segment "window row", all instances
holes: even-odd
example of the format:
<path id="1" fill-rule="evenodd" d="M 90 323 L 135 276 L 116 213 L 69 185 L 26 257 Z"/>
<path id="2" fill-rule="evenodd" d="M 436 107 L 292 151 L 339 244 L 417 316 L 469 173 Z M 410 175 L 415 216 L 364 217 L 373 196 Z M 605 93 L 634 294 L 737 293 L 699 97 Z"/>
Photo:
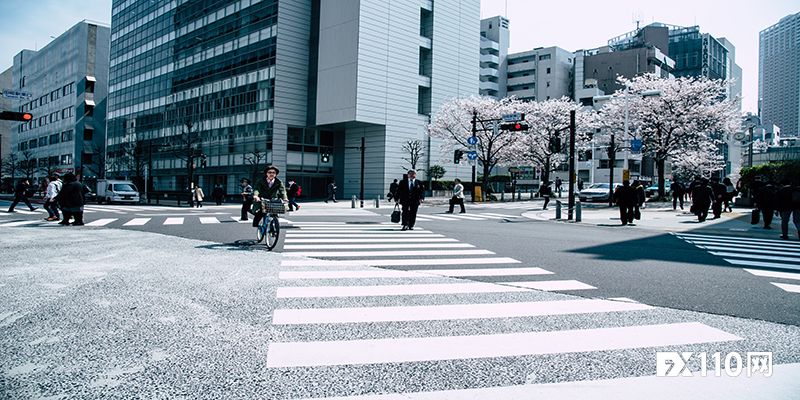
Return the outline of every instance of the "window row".
<path id="1" fill-rule="evenodd" d="M 59 155 L 47 157 L 38 158 L 34 158 L 27 160 L 23 160 L 19 161 L 19 165 L 20 169 L 25 169 L 44 168 L 48 168 L 60 165 L 71 165 L 73 158 L 72 154 L 65 154 L 59 156 Z"/>
<path id="2" fill-rule="evenodd" d="M 52 101 L 54 101 L 61 97 L 74 93 L 75 89 L 75 84 L 73 82 L 64 86 L 38 98 L 20 107 L 20 112 L 29 112 L 35 109 L 40 106 L 44 106 L 45 105 Z"/>
<path id="3" fill-rule="evenodd" d="M 41 137 L 37 139 L 33 139 L 28 141 L 20 142 L 18 146 L 19 151 L 23 151 L 40 147 L 57 144 L 61 142 L 73 141 L 73 130 L 69 130 L 63 132 Z"/>
<path id="4" fill-rule="evenodd" d="M 57 111 L 41 117 L 32 119 L 32 120 L 26 123 L 21 124 L 18 128 L 18 132 L 21 133 L 26 132 L 26 131 L 65 119 L 70 118 L 74 116 L 74 106 L 70 106 L 60 111 Z"/>

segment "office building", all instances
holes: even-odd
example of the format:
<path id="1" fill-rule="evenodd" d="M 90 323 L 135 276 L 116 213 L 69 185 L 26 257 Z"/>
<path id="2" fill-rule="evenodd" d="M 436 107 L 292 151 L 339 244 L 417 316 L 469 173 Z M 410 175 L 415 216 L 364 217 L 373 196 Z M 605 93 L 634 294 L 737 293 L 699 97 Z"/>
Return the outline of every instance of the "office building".
<path id="1" fill-rule="evenodd" d="M 438 106 L 454 97 L 478 93 L 480 0 L 442 0 L 417 2 L 288 0 L 165 1 L 138 2 L 122 0 L 112 3 L 110 106 L 108 141 L 109 157 L 116 161 L 113 173 L 152 177 L 152 191 L 187 191 L 190 177 L 205 190 L 220 182 L 230 194 L 237 193 L 240 178 L 262 176 L 256 172 L 269 163 L 280 167 L 282 179 L 293 178 L 303 186 L 303 193 L 313 197 L 324 197 L 326 184 L 335 178 L 341 196 L 359 195 L 363 181 L 365 198 L 384 194 L 391 180 L 402 177 L 402 144 L 417 139 L 426 143 L 425 167 L 439 158 L 438 146 L 424 135 L 424 125 Z M 362 139 L 364 144 L 364 178 L 362 182 Z M 192 171 L 186 157 L 196 160 Z"/>
<path id="2" fill-rule="evenodd" d="M 509 20 L 500 16 L 497 16 L 481 20 L 480 55 L 480 94 L 486 96 L 490 96 L 498 99 L 506 96 L 507 68 L 507 60 L 508 50 L 510 43 Z"/>
<path id="3" fill-rule="evenodd" d="M 800 137 L 798 129 L 800 125 L 800 13 L 783 17 L 778 23 L 763 30 L 759 33 L 759 114 L 764 125 L 778 125 L 783 136 L 790 137 Z"/>
<path id="4" fill-rule="evenodd" d="M 513 95 L 522 100 L 529 101 L 545 101 L 551 99 L 558 99 L 565 96 L 572 97 L 573 89 L 573 63 L 574 57 L 573 53 L 558 47 L 548 47 L 510 54 L 507 58 L 507 95 Z"/>
<path id="5" fill-rule="evenodd" d="M 23 50 L 14 57 L 12 69 L 12 85 L 14 90 L 33 94 L 31 100 L 13 100 L 15 111 L 33 113 L 33 119 L 26 123 L 14 123 L 12 145 L 19 164 L 18 176 L 26 176 L 39 183 L 51 172 L 67 173 L 72 172 L 85 180 L 95 179 L 103 168 L 103 152 L 106 124 L 106 109 L 110 30 L 108 26 L 84 20 L 71 28 L 38 51 Z"/>

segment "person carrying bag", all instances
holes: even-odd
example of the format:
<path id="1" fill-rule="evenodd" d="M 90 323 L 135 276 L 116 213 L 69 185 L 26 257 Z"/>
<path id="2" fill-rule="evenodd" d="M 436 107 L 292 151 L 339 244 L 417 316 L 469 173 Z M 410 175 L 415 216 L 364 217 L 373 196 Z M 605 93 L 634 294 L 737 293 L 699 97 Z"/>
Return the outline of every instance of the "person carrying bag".
<path id="1" fill-rule="evenodd" d="M 455 185 L 454 188 L 454 192 L 452 197 L 449 202 L 449 210 L 445 213 L 453 213 L 455 204 L 459 204 L 461 209 L 460 213 L 465 213 L 464 198 L 464 188 L 460 180 L 456 178 L 454 181 Z"/>

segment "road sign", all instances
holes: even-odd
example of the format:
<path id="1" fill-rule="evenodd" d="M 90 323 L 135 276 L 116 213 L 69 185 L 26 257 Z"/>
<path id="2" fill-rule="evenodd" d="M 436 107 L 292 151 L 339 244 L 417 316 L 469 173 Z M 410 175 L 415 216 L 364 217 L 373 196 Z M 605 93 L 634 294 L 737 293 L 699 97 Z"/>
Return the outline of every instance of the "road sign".
<path id="1" fill-rule="evenodd" d="M 473 151 L 472 151 L 468 153 L 467 156 L 469 160 L 475 160 L 479 157 L 478 156 L 477 152 Z"/>
<path id="2" fill-rule="evenodd" d="M 641 151 L 642 146 L 642 142 L 641 140 L 637 140 L 633 139 L 635 140 L 631 140 L 631 150 L 632 152 L 636 152 Z"/>
<path id="3" fill-rule="evenodd" d="M 477 166 L 477 159 L 469 159 L 467 162 L 468 165 L 471 166 Z"/>
<path id="4" fill-rule="evenodd" d="M 475 137 L 470 137 L 467 139 L 467 143 L 470 145 L 476 145 L 478 141 L 479 140 Z"/>
<path id="5" fill-rule="evenodd" d="M 33 94 L 29 92 L 23 92 L 6 89 L 2 89 L 2 97 L 7 98 L 14 99 L 29 100 L 33 99 Z"/>
<path id="6" fill-rule="evenodd" d="M 519 121 L 523 119 L 523 114 L 519 113 L 516 113 L 512 114 L 506 114 L 502 116 L 503 121 L 506 122 L 512 122 Z"/>

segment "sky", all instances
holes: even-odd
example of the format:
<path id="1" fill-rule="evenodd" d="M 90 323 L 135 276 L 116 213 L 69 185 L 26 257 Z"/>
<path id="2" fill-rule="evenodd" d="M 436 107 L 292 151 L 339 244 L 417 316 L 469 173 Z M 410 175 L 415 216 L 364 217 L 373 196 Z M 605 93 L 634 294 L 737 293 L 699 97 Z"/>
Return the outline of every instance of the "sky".
<path id="1" fill-rule="evenodd" d="M 519 52 L 539 47 L 558 46 L 567 50 L 590 49 L 605 45 L 607 40 L 636 29 L 636 19 L 642 21 L 642 26 L 655 22 L 684 26 L 699 25 L 701 32 L 708 33 L 715 37 L 726 37 L 736 48 L 736 62 L 743 70 L 743 110 L 756 112 L 757 106 L 758 82 L 758 35 L 760 31 L 778 22 L 782 17 L 800 12 L 800 4 L 795 0 L 763 0 L 756 2 L 741 0 L 675 0 L 655 2 L 626 0 L 602 2 L 583 0 L 561 1 L 517 0 L 481 0 L 481 18 L 503 15 L 510 19 L 510 53 Z M 13 65 L 13 57 L 23 49 L 38 50 L 79 22 L 85 19 L 110 25 L 111 0 L 0 0 L 0 71 L 4 71 Z"/>

